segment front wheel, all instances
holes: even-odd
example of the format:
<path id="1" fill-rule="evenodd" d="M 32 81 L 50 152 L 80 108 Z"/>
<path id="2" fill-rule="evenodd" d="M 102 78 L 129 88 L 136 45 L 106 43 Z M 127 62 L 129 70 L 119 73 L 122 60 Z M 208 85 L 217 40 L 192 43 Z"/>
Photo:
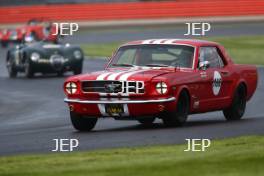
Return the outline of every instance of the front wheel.
<path id="1" fill-rule="evenodd" d="M 71 112 L 70 115 L 72 124 L 74 128 L 80 131 L 90 131 L 94 128 L 95 124 L 96 126 L 97 118 L 91 117 L 86 117 L 82 115 L 74 113 L 75 112 Z"/>
<path id="2" fill-rule="evenodd" d="M 162 118 L 164 125 L 168 127 L 182 126 L 187 120 L 189 112 L 189 97 L 187 92 L 185 91 L 183 91 L 180 95 L 178 100 L 176 110 L 165 115 L 166 116 Z"/>
<path id="3" fill-rule="evenodd" d="M 12 59 L 8 58 L 6 64 L 6 65 L 8 72 L 10 78 L 15 78 L 17 75 L 17 71 L 13 62 L 12 63 Z"/>
<path id="4" fill-rule="evenodd" d="M 232 103 L 230 107 L 224 110 L 223 111 L 224 117 L 225 115 L 226 120 L 240 120 L 244 114 L 245 113 L 246 105 L 246 90 L 245 86 L 241 85 L 237 88 L 237 89 L 234 96 Z"/>
<path id="5" fill-rule="evenodd" d="M 25 63 L 25 74 L 27 78 L 32 78 L 34 75 L 33 69 L 29 61 L 29 59 L 27 59 Z"/>

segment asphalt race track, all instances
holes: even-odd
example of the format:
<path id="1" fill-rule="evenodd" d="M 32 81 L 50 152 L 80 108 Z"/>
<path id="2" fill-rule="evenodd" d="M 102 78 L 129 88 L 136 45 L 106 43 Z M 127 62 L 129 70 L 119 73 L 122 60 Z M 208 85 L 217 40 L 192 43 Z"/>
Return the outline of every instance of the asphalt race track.
<path id="1" fill-rule="evenodd" d="M 78 139 L 80 144 L 77 150 L 88 150 L 118 147 L 126 147 L 143 145 L 184 143 L 186 138 L 208 138 L 212 139 L 246 135 L 264 134 L 264 111 L 263 107 L 264 93 L 264 69 L 259 68 L 259 83 L 257 91 L 253 98 L 248 104 L 247 111 L 242 121 L 234 122 L 226 122 L 221 112 L 208 113 L 190 116 L 186 126 L 179 128 L 165 128 L 159 119 L 152 127 L 144 127 L 135 121 L 116 121 L 110 118 L 100 119 L 93 132 L 82 133 L 75 131 L 71 125 L 67 107 L 63 101 L 64 95 L 62 89 L 63 80 L 67 77 L 58 78 L 53 75 L 41 76 L 31 79 L 24 78 L 22 74 L 16 79 L 9 79 L 5 67 L 5 56 L 6 50 L 0 48 L 0 155 L 7 155 L 27 153 L 49 152 L 56 147 L 53 139 L 62 138 L 73 138 Z M 88 72 L 102 69 L 105 61 L 101 60 L 86 60 L 84 64 L 84 72 Z M 256 29 L 249 25 L 245 25 L 242 31 L 239 35 L 248 35 L 250 31 L 254 34 L 264 34 L 263 28 Z M 70 40 L 74 43 L 84 43 L 83 33 Z M 104 41 L 114 41 L 110 31 L 106 31 Z M 152 37 L 149 33 L 147 38 L 157 38 L 157 33 L 162 31 L 157 28 L 158 32 L 151 31 Z M 124 37 L 124 40 L 131 39 L 137 39 L 140 35 L 144 35 L 145 32 L 134 36 Z M 231 33 L 233 28 L 229 28 L 227 35 L 238 34 L 235 30 Z M 174 33 L 168 34 L 167 32 L 167 37 L 175 37 Z M 254 26 L 263 27 L 263 25 L 255 24 L 251 24 Z M 115 41 L 120 41 L 118 37 Z M 94 42 L 92 38 L 89 42 Z M 255 29 L 255 33 L 251 31 Z M 110 37 L 107 37 L 108 32 Z M 121 34 L 125 36 L 124 32 Z"/>

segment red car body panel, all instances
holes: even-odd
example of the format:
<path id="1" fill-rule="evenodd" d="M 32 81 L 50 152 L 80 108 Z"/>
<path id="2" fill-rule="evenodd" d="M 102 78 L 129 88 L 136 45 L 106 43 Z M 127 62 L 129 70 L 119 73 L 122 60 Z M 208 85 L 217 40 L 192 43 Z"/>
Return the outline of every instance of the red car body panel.
<path id="1" fill-rule="evenodd" d="M 24 31 L 24 35 L 27 36 L 31 34 L 32 33 L 34 33 L 35 34 L 37 39 L 40 40 L 45 40 L 49 41 L 56 42 L 58 38 L 58 35 L 54 35 L 52 34 L 56 34 L 56 29 L 55 25 L 52 25 L 50 31 L 47 33 L 43 32 L 45 31 L 45 26 L 44 26 L 40 24 L 38 25 L 29 25 L 19 28 L 20 30 Z"/>
<path id="2" fill-rule="evenodd" d="M 170 112 L 174 111 L 179 96 L 182 90 L 187 90 L 190 98 L 190 113 L 199 113 L 225 109 L 230 106 L 235 92 L 239 84 L 243 83 L 246 87 L 247 93 L 247 100 L 250 100 L 256 89 L 257 85 L 257 70 L 255 66 L 234 64 L 232 60 L 228 55 L 223 47 L 217 43 L 199 40 L 160 39 L 133 41 L 121 46 L 154 44 L 159 45 L 167 44 L 172 45 L 184 45 L 193 46 L 195 50 L 193 62 L 193 68 L 171 68 L 173 67 L 147 68 L 142 67 L 132 68 L 107 68 L 112 61 L 110 60 L 104 71 L 89 73 L 70 77 L 64 82 L 64 90 L 67 97 L 64 101 L 68 103 L 71 111 L 88 116 L 98 117 L 107 116 L 112 116 L 105 112 L 105 105 L 114 101 L 123 104 L 126 112 L 122 116 L 134 117 L 143 116 L 154 116 L 164 112 Z M 122 94 L 100 93 L 84 93 L 81 88 L 83 81 L 96 81 L 110 80 L 143 81 L 145 90 L 144 94 L 135 94 L 124 96 Z M 206 70 L 200 70 L 198 67 L 199 51 L 202 46 L 212 46 L 218 48 L 221 54 L 225 66 L 221 68 L 209 68 Z M 158 94 L 155 87 L 157 83 L 162 81 L 168 84 L 168 92 L 163 95 Z M 214 94 L 213 80 L 216 73 L 221 75 L 222 82 L 217 94 Z M 77 84 L 77 90 L 75 94 L 68 94 L 65 88 L 68 82 L 73 82 Z M 151 103 L 132 103 L 135 101 L 151 101 Z"/>
<path id="3" fill-rule="evenodd" d="M 52 24 L 49 30 L 50 31 L 45 32 L 46 26 L 42 24 L 44 23 L 42 21 L 38 23 L 32 25 L 28 24 L 24 26 L 16 28 L 17 29 L 7 29 L 0 31 L 0 40 L 2 43 L 6 43 L 19 42 L 23 41 L 25 37 L 30 35 L 33 33 L 38 41 L 43 40 L 45 40 L 53 42 L 57 42 L 59 37 L 59 35 L 54 35 L 58 32 L 56 32 L 56 26 Z M 13 32 L 16 31 L 16 37 L 14 38 L 12 38 L 12 32 Z"/>
<path id="4" fill-rule="evenodd" d="M 21 41 L 23 37 L 23 34 L 21 30 L 17 29 L 8 29 L 0 31 L 0 41 L 3 42 L 14 42 Z M 12 37 L 12 32 L 15 32 L 16 33 L 16 37 Z"/>

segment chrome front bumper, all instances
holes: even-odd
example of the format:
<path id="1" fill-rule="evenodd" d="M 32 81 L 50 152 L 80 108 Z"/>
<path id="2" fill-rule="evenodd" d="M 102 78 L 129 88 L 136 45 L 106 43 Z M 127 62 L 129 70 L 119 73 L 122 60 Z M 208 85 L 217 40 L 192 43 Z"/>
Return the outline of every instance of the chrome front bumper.
<path id="1" fill-rule="evenodd" d="M 133 104 L 150 103 L 164 103 L 169 102 L 176 101 L 176 98 L 174 97 L 169 97 L 171 98 L 161 99 L 144 100 L 112 100 L 111 99 L 107 100 L 87 100 L 71 99 L 66 98 L 65 97 L 64 102 L 69 103 L 73 103 L 90 104 Z"/>

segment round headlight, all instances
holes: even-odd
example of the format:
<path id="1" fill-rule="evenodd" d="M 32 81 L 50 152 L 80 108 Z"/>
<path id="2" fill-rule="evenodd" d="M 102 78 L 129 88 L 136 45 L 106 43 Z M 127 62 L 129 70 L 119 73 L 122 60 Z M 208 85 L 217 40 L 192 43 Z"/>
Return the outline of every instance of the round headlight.
<path id="1" fill-rule="evenodd" d="M 77 84 L 73 82 L 69 82 L 65 85 L 65 89 L 68 94 L 73 94 L 77 92 Z"/>
<path id="2" fill-rule="evenodd" d="M 36 52 L 34 52 L 30 55 L 32 56 L 30 57 L 32 61 L 36 61 L 40 59 L 40 54 Z"/>
<path id="3" fill-rule="evenodd" d="M 80 50 L 76 50 L 76 52 L 75 50 L 73 54 L 76 59 L 81 59 L 82 58 L 82 54 Z"/>
<path id="4" fill-rule="evenodd" d="M 167 93 L 168 90 L 167 85 L 165 82 L 160 82 L 156 84 L 156 90 L 159 94 L 163 94 Z"/>

